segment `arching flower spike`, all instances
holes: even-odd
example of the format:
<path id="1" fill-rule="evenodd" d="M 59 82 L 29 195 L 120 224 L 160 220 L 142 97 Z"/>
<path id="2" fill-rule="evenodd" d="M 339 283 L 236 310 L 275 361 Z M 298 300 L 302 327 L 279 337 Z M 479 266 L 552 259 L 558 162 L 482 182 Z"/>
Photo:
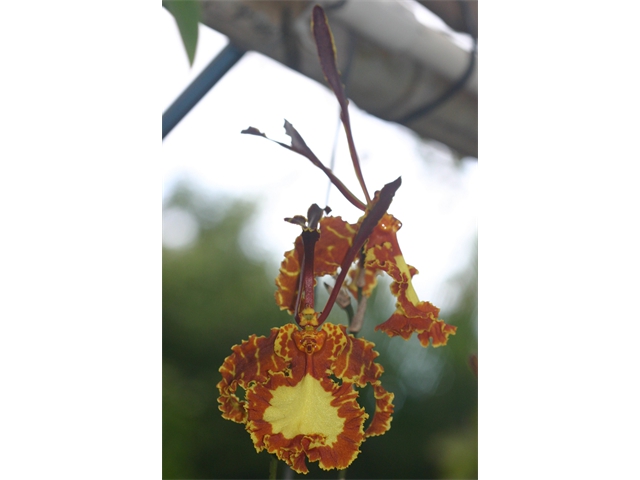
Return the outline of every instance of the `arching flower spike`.
<path id="1" fill-rule="evenodd" d="M 345 469 L 358 455 L 360 446 L 366 437 L 384 434 L 389 429 L 393 411 L 393 394 L 386 391 L 379 380 L 384 368 L 375 362 L 374 343 L 348 334 L 346 326 L 324 323 L 346 279 L 348 288 L 360 302 L 371 294 L 379 272 L 384 271 L 392 277 L 391 291 L 397 297 L 396 310 L 389 320 L 375 327 L 392 336 L 398 335 L 406 339 L 415 332 L 423 345 L 443 345 L 456 328 L 438 320 L 438 309 L 429 303 L 419 301 L 410 280 L 418 271 L 406 263 L 395 238 L 401 223 L 386 212 L 401 182 L 400 178 L 386 185 L 371 199 L 364 182 L 351 131 L 346 98 L 336 65 L 332 35 L 322 8 L 316 6 L 313 10 L 312 28 L 323 72 L 341 107 L 341 115 L 355 172 L 365 196 L 364 202 L 357 198 L 314 154 L 291 124 L 285 120 L 285 130 L 291 139 L 291 145 L 275 142 L 307 158 L 322 171 L 347 199 L 364 213 L 354 225 L 339 217 L 323 216 L 331 210 L 313 205 L 305 217 L 300 215 L 285 220 L 302 227 L 302 234 L 296 238 L 293 250 L 286 253 L 276 280 L 276 304 L 293 315 L 296 323 L 273 329 L 268 337 L 251 336 L 240 345 L 235 345 L 220 370 L 223 379 L 218 383 L 220 409 L 226 419 L 245 424 L 257 451 L 268 450 L 300 473 L 308 473 L 305 459 L 317 461 L 322 469 Z M 315 311 L 314 292 L 316 277 L 329 274 L 338 277 L 322 312 Z M 368 415 L 357 403 L 358 392 L 353 387 L 361 387 L 372 384 L 376 403 L 375 411 L 368 427 L 363 428 Z M 242 132 L 268 138 L 256 128 L 250 127 Z M 238 388 L 246 392 L 238 397 Z"/>

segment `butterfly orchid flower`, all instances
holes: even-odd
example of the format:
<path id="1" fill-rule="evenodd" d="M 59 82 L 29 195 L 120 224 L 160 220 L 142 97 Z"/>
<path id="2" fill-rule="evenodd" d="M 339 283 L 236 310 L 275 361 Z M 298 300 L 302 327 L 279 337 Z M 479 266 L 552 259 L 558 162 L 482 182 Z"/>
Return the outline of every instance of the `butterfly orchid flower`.
<path id="1" fill-rule="evenodd" d="M 391 291 L 396 298 L 396 309 L 390 318 L 374 329 L 407 339 L 415 332 L 423 346 L 442 346 L 457 329 L 438 318 L 439 309 L 428 302 L 420 301 L 411 281 L 417 270 L 405 262 L 396 235 L 402 224 L 386 211 L 401 183 L 400 177 L 386 185 L 371 198 L 365 185 L 351 130 L 347 101 L 337 68 L 332 35 L 322 7 L 313 8 L 312 28 L 323 72 L 339 103 L 353 165 L 365 198 L 360 200 L 317 158 L 291 124 L 285 120 L 285 130 L 292 144 L 276 143 L 307 158 L 325 173 L 334 186 L 363 214 L 356 223 L 351 224 L 338 217 L 329 216 L 330 209 L 312 205 L 305 216 L 297 215 L 286 220 L 303 228 L 291 251 L 286 252 L 277 277 L 275 298 L 278 306 L 292 314 L 296 322 L 271 330 L 269 336 L 250 335 L 249 339 L 234 347 L 220 369 L 222 379 L 218 384 L 220 409 L 224 418 L 244 424 L 257 451 L 268 450 L 298 473 L 308 473 L 305 460 L 317 461 L 322 469 L 345 469 L 358 455 L 362 442 L 368 437 L 384 434 L 390 427 L 393 410 L 393 394 L 385 390 L 380 379 L 384 368 L 374 361 L 378 355 L 372 342 L 353 336 L 360 327 L 331 324 L 326 320 L 344 286 L 357 300 L 364 301 L 371 295 L 379 272 L 385 272 L 392 278 Z M 335 275 L 335 284 L 322 311 L 316 311 L 314 291 L 317 276 Z M 365 428 L 365 423 L 369 416 L 358 403 L 358 390 L 368 384 L 372 385 L 376 404 L 372 419 Z M 256 128 L 250 127 L 241 133 L 267 137 Z M 238 387 L 245 391 L 244 400 L 238 396 Z"/>

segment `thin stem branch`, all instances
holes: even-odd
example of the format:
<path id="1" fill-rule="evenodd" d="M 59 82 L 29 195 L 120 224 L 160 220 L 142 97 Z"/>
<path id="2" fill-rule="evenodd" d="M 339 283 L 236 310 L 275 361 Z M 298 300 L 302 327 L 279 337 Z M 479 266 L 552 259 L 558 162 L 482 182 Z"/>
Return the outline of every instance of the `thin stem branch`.
<path id="1" fill-rule="evenodd" d="M 276 480 L 277 476 L 277 474 L 278 458 L 274 455 L 272 455 L 271 458 L 269 469 L 269 480 Z"/>
<path id="2" fill-rule="evenodd" d="M 367 205 L 371 204 L 371 198 L 368 192 L 361 169 L 359 160 L 353 139 L 351 127 L 349 119 L 348 111 L 344 109 L 341 116 L 344 125 L 350 153 L 355 172 L 366 199 Z"/>

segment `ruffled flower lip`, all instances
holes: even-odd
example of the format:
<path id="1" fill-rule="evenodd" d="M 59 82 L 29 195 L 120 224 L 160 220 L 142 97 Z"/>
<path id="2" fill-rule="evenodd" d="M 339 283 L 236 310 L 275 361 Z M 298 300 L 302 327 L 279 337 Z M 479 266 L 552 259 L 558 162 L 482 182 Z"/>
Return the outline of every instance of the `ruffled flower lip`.
<path id="1" fill-rule="evenodd" d="M 319 329 L 311 326 L 304 328 L 291 324 L 272 329 L 269 337 L 251 337 L 233 350 L 220 369 L 223 378 L 218 385 L 220 396 L 218 400 L 224 418 L 245 424 L 257 451 L 268 450 L 299 473 L 308 473 L 305 457 L 310 461 L 317 461 L 322 469 L 345 469 L 358 455 L 360 446 L 366 437 L 384 434 L 389 429 L 393 410 L 393 394 L 386 391 L 379 381 L 384 369 L 374 361 L 377 356 L 373 343 L 347 334 L 346 327 L 325 322 Z M 367 384 L 373 385 L 376 402 L 376 408 L 368 428 L 363 428 L 369 414 L 357 403 L 358 393 L 354 387 L 363 387 Z M 235 396 L 238 386 L 246 390 L 246 400 Z"/>

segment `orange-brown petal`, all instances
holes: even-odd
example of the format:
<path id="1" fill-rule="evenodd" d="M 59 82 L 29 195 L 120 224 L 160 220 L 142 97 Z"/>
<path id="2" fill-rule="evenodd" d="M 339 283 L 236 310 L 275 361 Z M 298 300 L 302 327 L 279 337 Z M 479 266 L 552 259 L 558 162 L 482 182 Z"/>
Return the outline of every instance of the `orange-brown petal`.
<path id="1" fill-rule="evenodd" d="M 376 246 L 385 246 L 385 250 L 389 253 L 391 260 L 395 256 L 402 255 L 397 239 L 397 232 L 402 226 L 401 222 L 392 215 L 385 213 L 374 229 L 369 237 L 366 247 L 368 251 Z"/>
<path id="2" fill-rule="evenodd" d="M 394 409 L 392 402 L 394 394 L 387 391 L 379 384 L 373 385 L 374 391 L 374 395 L 376 402 L 375 412 L 372 421 L 365 431 L 365 436 L 367 437 L 381 435 L 385 433 L 389 429 Z"/>
<path id="3" fill-rule="evenodd" d="M 418 338 L 421 344 L 426 347 L 429 343 L 429 339 L 431 339 L 431 346 L 436 347 L 446 345 L 448 340 L 449 335 L 455 335 L 457 327 L 445 323 L 441 319 L 436 319 L 432 324 L 428 330 L 422 333 L 418 334 Z"/>
<path id="4" fill-rule="evenodd" d="M 363 387 L 368 383 L 376 383 L 384 370 L 382 366 L 374 361 L 379 354 L 374 350 L 375 344 L 364 339 L 346 335 L 346 329 L 345 325 L 337 326 L 346 339 L 346 344 L 338 357 L 334 363 L 332 369 L 333 373 L 340 379 L 345 379 Z"/>
<path id="5" fill-rule="evenodd" d="M 437 318 L 440 312 L 439 308 L 428 302 L 424 301 L 420 301 L 412 288 L 409 281 L 405 281 L 401 283 L 397 282 L 392 282 L 390 289 L 392 293 L 397 299 L 396 306 L 399 312 L 403 313 L 410 317 L 430 317 Z"/>
<path id="6" fill-rule="evenodd" d="M 423 332 L 429 329 L 429 328 L 434 319 L 429 318 L 413 317 L 408 317 L 404 314 L 396 310 L 388 320 L 378 325 L 374 328 L 375 332 L 379 330 L 391 337 L 395 336 L 399 336 L 406 340 L 408 340 L 414 332 Z"/>
<path id="7" fill-rule="evenodd" d="M 455 334 L 457 327 L 445 323 L 441 319 L 437 318 L 430 314 L 412 317 L 403 312 L 396 310 L 388 320 L 376 326 L 373 330 L 382 331 L 391 337 L 395 336 L 399 336 L 408 341 L 412 333 L 417 333 L 422 346 L 427 347 L 430 339 L 434 347 L 445 345 L 449 335 Z M 429 305 L 427 301 L 422 303 Z"/>
<path id="8" fill-rule="evenodd" d="M 348 344 L 349 337 L 345 334 L 345 327 L 341 325 L 337 325 L 326 322 L 322 325 L 321 330 L 326 336 L 323 348 L 312 357 L 313 366 L 308 370 L 318 379 L 327 377 L 331 372 L 332 366 L 343 354 L 345 348 Z"/>
<path id="9" fill-rule="evenodd" d="M 316 245 L 315 253 L 314 272 L 316 276 L 328 275 L 332 275 L 336 273 L 352 243 L 353 238 L 357 231 L 357 225 L 350 224 L 338 217 L 327 216 L 320 219 L 320 237 Z"/>
<path id="10" fill-rule="evenodd" d="M 439 309 L 429 302 L 418 301 L 416 304 L 407 297 L 408 282 L 401 283 L 393 282 L 391 286 L 392 293 L 397 296 L 396 311 L 387 321 L 375 327 L 375 330 L 380 330 L 391 336 L 400 336 L 406 340 L 410 337 L 413 332 L 417 333 L 421 344 L 426 347 L 431 343 L 435 348 L 446 344 L 449 336 L 456 333 L 456 327 L 445 323 L 438 318 Z"/>
<path id="11" fill-rule="evenodd" d="M 391 336 L 400 336 L 406 340 L 415 332 L 423 346 L 428 346 L 430 341 L 433 346 L 440 346 L 447 343 L 448 336 L 455 333 L 456 327 L 446 324 L 438 318 L 439 309 L 431 303 L 419 300 L 412 284 L 412 277 L 418 273 L 416 269 L 406 263 L 398 244 L 396 234 L 401 225 L 399 221 L 387 213 L 381 220 L 374 230 L 367 245 L 365 267 L 372 270 L 377 269 L 385 271 L 394 280 L 389 288 L 393 295 L 397 297 L 396 310 L 388 320 L 375 327 L 375 331 L 380 330 Z"/>
<path id="12" fill-rule="evenodd" d="M 320 219 L 319 226 L 320 236 L 315 246 L 314 263 L 314 276 L 332 275 L 336 273 L 350 246 L 357 229 L 357 225 L 352 225 L 338 217 L 325 216 Z M 304 249 L 301 236 L 298 236 L 294 243 L 294 249 L 286 252 L 276 279 L 277 289 L 275 295 L 277 305 L 283 310 L 287 310 L 290 314 L 294 313 L 302 261 Z"/>
<path id="13" fill-rule="evenodd" d="M 379 379 L 385 369 L 373 360 L 380 354 L 372 349 L 376 346 L 370 341 L 344 334 L 348 342 L 335 362 L 332 369 L 337 378 L 352 382 L 360 387 L 364 387 L 367 383 L 371 383 L 374 389 L 374 395 L 376 399 L 376 409 L 371 422 L 364 434 L 368 436 L 381 435 L 389 429 L 392 418 L 393 408 L 392 401 L 394 397 L 393 393 L 387 392 L 381 384 Z M 344 326 L 339 326 L 343 334 L 346 330 Z"/>
<path id="14" fill-rule="evenodd" d="M 246 401 L 237 398 L 236 392 L 238 385 L 246 390 L 250 382 L 265 382 L 271 373 L 281 371 L 286 368 L 286 361 L 274 353 L 274 345 L 280 329 L 273 328 L 269 337 L 252 335 L 240 344 L 232 347 L 233 353 L 226 358 L 219 370 L 223 379 L 217 384 L 220 394 L 218 400 L 220 409 L 224 418 L 240 423 L 245 423 L 247 419 L 246 407 Z"/>
<path id="15" fill-rule="evenodd" d="M 279 273 L 275 281 L 277 288 L 275 295 L 276 302 L 281 310 L 286 310 L 292 315 L 295 311 L 295 303 L 297 298 L 297 294 L 301 265 L 301 261 L 304 251 L 301 236 L 298 236 L 294 243 L 294 249 L 286 252 L 280 267 Z"/>
<path id="16" fill-rule="evenodd" d="M 376 271 L 381 270 L 385 272 L 396 282 L 400 284 L 406 284 L 405 295 L 413 304 L 418 304 L 419 300 L 417 294 L 414 289 L 411 280 L 414 275 L 418 273 L 417 269 L 407 264 L 399 247 L 396 234 L 401 225 L 399 221 L 387 213 L 381 220 L 374 230 L 368 242 L 366 251 L 365 262 L 365 267 L 370 270 Z M 395 289 L 392 283 L 392 293 L 397 296 Z"/>

